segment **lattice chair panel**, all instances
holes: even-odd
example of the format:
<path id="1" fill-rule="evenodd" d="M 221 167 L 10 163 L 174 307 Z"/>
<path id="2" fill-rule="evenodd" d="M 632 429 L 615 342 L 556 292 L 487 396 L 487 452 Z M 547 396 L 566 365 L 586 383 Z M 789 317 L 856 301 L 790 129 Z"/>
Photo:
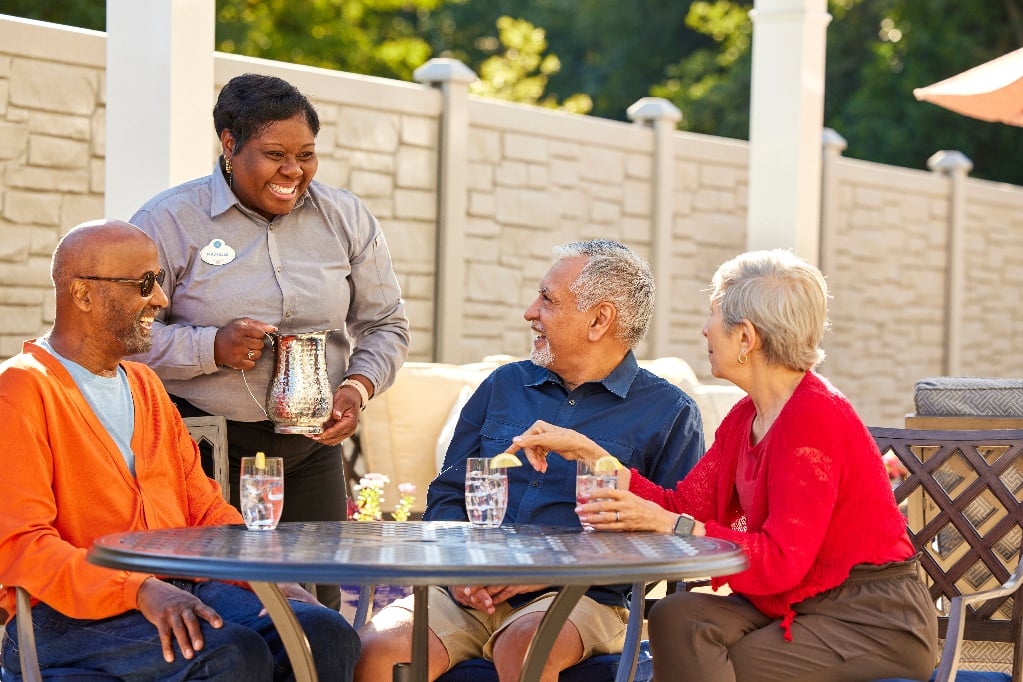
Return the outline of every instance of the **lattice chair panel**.
<path id="1" fill-rule="evenodd" d="M 1013 680 L 1021 680 L 1020 643 L 1023 601 L 1014 590 L 1000 590 L 1018 568 L 1023 537 L 1023 430 L 961 431 L 921 431 L 901 429 L 870 428 L 882 453 L 890 452 L 896 455 L 909 473 L 893 491 L 906 517 L 908 533 L 921 555 L 921 563 L 939 615 L 939 635 L 945 638 L 951 612 L 958 610 L 964 623 L 964 640 L 986 642 L 981 647 L 1003 652 L 1004 671 L 1015 668 Z M 986 591 L 996 592 L 988 598 L 972 600 L 967 596 Z M 952 607 L 956 598 L 965 603 Z M 957 646 L 956 667 L 960 653 Z"/>

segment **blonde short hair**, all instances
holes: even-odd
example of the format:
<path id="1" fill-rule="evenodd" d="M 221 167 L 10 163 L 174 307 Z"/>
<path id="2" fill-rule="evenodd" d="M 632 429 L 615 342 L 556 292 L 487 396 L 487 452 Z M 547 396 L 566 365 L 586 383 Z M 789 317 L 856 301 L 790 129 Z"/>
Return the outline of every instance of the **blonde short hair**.
<path id="1" fill-rule="evenodd" d="M 726 330 L 730 331 L 745 318 L 756 328 L 762 339 L 762 349 L 768 363 L 798 370 L 814 369 L 826 355 L 820 346 L 823 336 L 829 327 L 828 312 L 828 292 L 825 278 L 817 268 L 787 250 L 775 249 L 744 253 L 722 264 L 712 278 L 711 300 L 718 303 Z"/>

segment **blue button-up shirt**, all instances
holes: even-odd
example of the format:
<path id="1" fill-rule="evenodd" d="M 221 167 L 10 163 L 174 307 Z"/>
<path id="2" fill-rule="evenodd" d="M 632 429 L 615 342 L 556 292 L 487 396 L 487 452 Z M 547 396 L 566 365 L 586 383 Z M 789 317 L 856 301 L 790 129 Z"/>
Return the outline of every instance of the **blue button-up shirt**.
<path id="1" fill-rule="evenodd" d="M 570 392 L 558 375 L 527 360 L 501 366 L 485 379 L 463 408 L 441 471 L 429 487 L 425 520 L 467 520 L 464 501 L 465 460 L 469 457 L 493 456 L 507 449 L 513 437 L 524 432 L 538 419 L 583 433 L 628 466 L 653 481 L 671 489 L 687 473 L 704 453 L 702 420 L 694 401 L 678 387 L 640 367 L 631 351 L 604 380 L 586 382 Z M 505 522 L 581 527 L 575 510 L 575 464 L 552 452 L 548 459 L 548 470 L 543 474 L 528 466 L 508 468 L 509 498 Z M 587 594 L 598 601 L 625 606 L 626 585 L 612 589 L 592 588 Z"/>

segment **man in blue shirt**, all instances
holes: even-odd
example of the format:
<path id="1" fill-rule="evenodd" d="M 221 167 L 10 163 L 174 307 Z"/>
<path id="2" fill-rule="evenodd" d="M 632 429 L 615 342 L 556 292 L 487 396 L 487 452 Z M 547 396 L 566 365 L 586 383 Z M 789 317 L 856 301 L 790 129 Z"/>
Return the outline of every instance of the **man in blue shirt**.
<path id="1" fill-rule="evenodd" d="M 604 447 L 625 465 L 669 488 L 682 478 L 704 453 L 701 417 L 693 400 L 677 387 L 639 367 L 632 351 L 647 332 L 653 308 L 654 282 L 648 263 L 630 249 L 612 240 L 592 240 L 554 248 L 556 261 L 540 283 L 538 296 L 523 315 L 535 333 L 531 359 L 502 366 L 485 379 L 462 409 L 442 470 L 429 488 L 425 520 L 467 520 L 464 497 L 465 462 L 468 457 L 490 457 L 502 452 L 538 419 L 579 431 Z M 462 660 L 484 657 L 493 660 L 501 679 L 518 679 L 526 650 L 557 589 L 545 586 L 457 586 L 432 589 L 430 597 L 429 677 L 432 681 Z M 556 680 L 560 671 L 593 655 L 621 652 L 627 621 L 627 585 L 592 587 L 580 601 L 559 634 L 543 673 L 543 679 Z M 528 466 L 508 468 L 509 498 L 505 522 L 579 527 L 575 493 L 576 464 L 551 452 L 544 474 Z M 393 663 L 410 660 L 412 603 L 411 597 L 386 607 L 362 630 L 363 652 L 356 669 L 355 682 L 390 679 Z"/>

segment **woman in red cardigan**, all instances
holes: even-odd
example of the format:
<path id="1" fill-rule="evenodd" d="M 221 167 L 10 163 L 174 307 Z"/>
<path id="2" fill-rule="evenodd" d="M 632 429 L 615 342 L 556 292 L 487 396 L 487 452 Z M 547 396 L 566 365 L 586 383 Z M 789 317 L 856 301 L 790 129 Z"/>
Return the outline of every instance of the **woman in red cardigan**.
<path id="1" fill-rule="evenodd" d="M 877 446 L 848 400 L 812 369 L 825 357 L 819 345 L 828 324 L 826 283 L 820 271 L 785 250 L 744 253 L 720 266 L 713 278 L 710 316 L 704 328 L 712 374 L 735 384 L 748 392 L 723 421 L 707 454 L 674 490 L 664 489 L 630 470 L 619 472 L 619 490 L 604 491 L 605 499 L 578 506 L 578 515 L 599 530 L 641 530 L 715 537 L 735 542 L 745 549 L 751 566 L 741 573 L 714 580 L 715 588 L 727 583 L 730 595 L 680 592 L 659 600 L 649 616 L 649 630 L 656 680 L 806 682 L 870 680 L 889 677 L 928 678 L 937 656 L 937 620 Z M 608 453 L 577 432 L 539 422 L 515 440 L 511 450 L 524 449 L 532 465 L 544 471 L 547 456 L 594 460 Z"/>

